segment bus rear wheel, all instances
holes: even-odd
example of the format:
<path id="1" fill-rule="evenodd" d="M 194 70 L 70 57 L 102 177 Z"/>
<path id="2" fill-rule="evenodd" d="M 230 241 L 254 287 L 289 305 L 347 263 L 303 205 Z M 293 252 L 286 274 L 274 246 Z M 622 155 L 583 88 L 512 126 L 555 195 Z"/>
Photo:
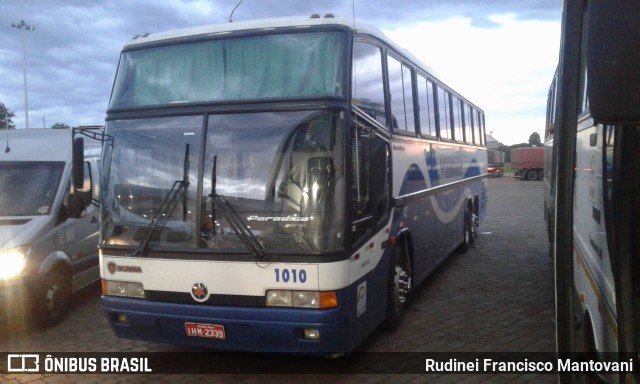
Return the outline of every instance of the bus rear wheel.
<path id="1" fill-rule="evenodd" d="M 465 210 L 464 218 L 463 233 L 463 240 L 458 249 L 458 253 L 463 253 L 467 252 L 470 247 L 475 243 L 475 237 L 477 237 L 477 224 L 478 218 L 469 204 Z"/>

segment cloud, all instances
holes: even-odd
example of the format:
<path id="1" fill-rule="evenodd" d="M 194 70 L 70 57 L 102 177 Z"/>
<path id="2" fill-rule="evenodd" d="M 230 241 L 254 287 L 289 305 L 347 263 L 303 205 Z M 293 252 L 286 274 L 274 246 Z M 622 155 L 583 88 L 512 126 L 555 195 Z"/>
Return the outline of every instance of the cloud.
<path id="1" fill-rule="evenodd" d="M 243 0 L 234 13 L 234 21 L 262 18 L 332 13 L 351 18 L 354 5 L 357 18 L 370 22 L 391 35 L 398 43 L 415 52 L 462 91 L 486 110 L 488 123 L 501 114 L 533 114 L 526 106 L 542 104 L 557 56 L 561 5 L 557 0 L 508 1 L 502 0 L 410 0 L 399 2 L 376 0 Z M 48 127 L 57 121 L 68 125 L 99 124 L 103 122 L 121 47 L 133 36 L 147 32 L 151 33 L 199 25 L 225 23 L 239 0 L 167 0 L 103 1 L 63 0 L 54 2 L 35 0 L 2 0 L 0 6 L 0 51 L 0 101 L 16 114 L 14 121 L 19 128 L 24 127 L 24 102 L 22 68 L 22 44 L 19 31 L 9 26 L 21 20 L 36 26 L 36 31 L 25 33 L 30 121 L 32 127 L 41 126 L 44 117 Z"/>

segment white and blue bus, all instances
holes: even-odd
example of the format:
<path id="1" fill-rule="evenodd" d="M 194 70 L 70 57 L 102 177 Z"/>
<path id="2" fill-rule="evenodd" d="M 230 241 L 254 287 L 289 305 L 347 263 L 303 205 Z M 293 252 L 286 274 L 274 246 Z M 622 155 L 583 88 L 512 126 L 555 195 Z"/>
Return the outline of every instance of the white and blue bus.
<path id="1" fill-rule="evenodd" d="M 591 382 L 640 383 L 637 367 L 640 363 L 640 256 L 636 243 L 640 237 L 640 94 L 640 28 L 640 2 L 625 0 L 567 0 L 564 5 L 561 47 L 558 68 L 549 89 L 545 141 L 545 210 L 554 265 L 556 302 L 557 348 L 560 357 L 580 360 L 633 362 L 636 372 L 592 371 L 587 378 L 569 374 L 559 374 L 559 382 Z"/>
<path id="2" fill-rule="evenodd" d="M 304 19 L 239 22 L 140 36 L 127 43 L 122 52 L 106 119 L 103 171 L 100 254 L 104 309 L 116 336 L 217 349 L 298 353 L 338 353 L 352 350 L 385 320 L 390 327 L 399 325 L 409 292 L 455 250 L 469 248 L 487 208 L 484 112 L 438 79 L 432 72 L 373 28 L 358 28 L 330 15 Z"/>

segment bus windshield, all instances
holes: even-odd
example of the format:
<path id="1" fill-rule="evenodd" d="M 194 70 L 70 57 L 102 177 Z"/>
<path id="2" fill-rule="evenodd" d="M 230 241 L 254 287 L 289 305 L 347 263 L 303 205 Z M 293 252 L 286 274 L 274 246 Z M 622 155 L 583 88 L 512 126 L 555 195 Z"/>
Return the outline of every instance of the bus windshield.
<path id="1" fill-rule="evenodd" d="M 146 237 L 150 247 L 204 249 L 229 253 L 258 249 L 263 253 L 310 253 L 335 251 L 343 248 L 344 171 L 342 149 L 344 112 L 315 110 L 314 111 L 276 112 L 187 116 L 113 121 L 107 123 L 106 132 L 114 138 L 114 147 L 107 146 L 104 151 L 102 229 L 103 244 L 137 247 Z M 161 222 L 152 233 L 148 232 L 155 219 Z"/>
<path id="2" fill-rule="evenodd" d="M 180 103 L 209 102 L 329 96 L 344 96 L 343 72 L 346 50 L 346 37 L 344 32 L 314 32 L 265 35 L 193 42 L 123 52 L 116 77 L 110 108 L 117 109 Z"/>
<path id="3" fill-rule="evenodd" d="M 28 216 L 45 215 L 50 214 L 61 179 L 65 164 L 64 162 L 3 162 L 0 168 L 0 216 Z"/>

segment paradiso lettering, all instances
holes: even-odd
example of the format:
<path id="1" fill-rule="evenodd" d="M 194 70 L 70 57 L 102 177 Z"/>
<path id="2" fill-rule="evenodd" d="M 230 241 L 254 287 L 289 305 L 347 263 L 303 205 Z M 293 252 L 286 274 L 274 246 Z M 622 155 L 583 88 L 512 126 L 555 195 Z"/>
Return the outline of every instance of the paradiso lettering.
<path id="1" fill-rule="evenodd" d="M 253 215 L 247 218 L 247 221 L 267 222 L 271 221 L 276 222 L 306 222 L 310 220 L 310 217 L 287 216 L 281 217 L 275 216 L 273 217 L 269 216 L 265 217 L 261 216 Z"/>

